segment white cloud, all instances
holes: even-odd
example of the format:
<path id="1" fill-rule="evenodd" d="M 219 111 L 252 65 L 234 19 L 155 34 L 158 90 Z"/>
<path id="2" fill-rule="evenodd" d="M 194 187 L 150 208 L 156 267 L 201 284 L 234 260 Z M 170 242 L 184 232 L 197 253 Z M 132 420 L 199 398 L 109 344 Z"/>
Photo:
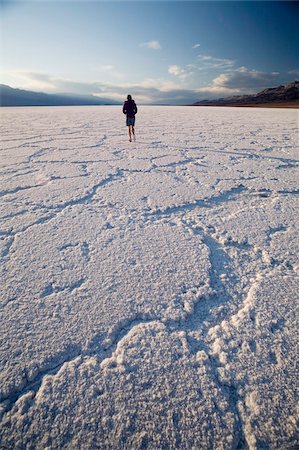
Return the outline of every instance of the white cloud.
<path id="1" fill-rule="evenodd" d="M 197 89 L 198 93 L 206 93 L 211 95 L 209 96 L 236 95 L 251 94 L 280 83 L 278 71 L 269 73 L 253 70 L 243 66 L 227 73 L 223 73 L 213 79 L 210 85 Z"/>
<path id="2" fill-rule="evenodd" d="M 55 92 L 56 90 L 56 84 L 54 78 L 46 74 L 42 73 L 21 71 L 14 70 L 10 72 L 10 77 L 16 80 L 18 87 L 28 90 L 38 91 Z"/>
<path id="3" fill-rule="evenodd" d="M 180 85 L 170 80 L 160 79 L 162 78 L 157 79 L 147 78 L 137 85 L 143 88 L 152 88 L 157 89 L 161 91 L 166 91 L 178 89 L 180 88 Z"/>
<path id="4" fill-rule="evenodd" d="M 195 49 L 200 47 L 202 45 L 199 43 L 195 44 L 192 46 L 192 49 Z"/>
<path id="5" fill-rule="evenodd" d="M 122 102 L 124 98 L 124 94 L 123 93 L 119 93 L 107 90 L 106 89 L 105 94 L 96 92 L 92 92 L 91 96 L 92 95 L 99 98 L 103 98 L 105 95 L 105 98 L 108 98 L 113 100 Z"/>
<path id="6" fill-rule="evenodd" d="M 232 89 L 256 89 L 268 87 L 275 81 L 277 80 L 279 74 L 278 72 L 270 73 L 249 69 L 243 66 L 234 71 L 224 74 L 222 74 L 213 80 L 214 84 Z"/>
<path id="7" fill-rule="evenodd" d="M 211 85 L 197 89 L 198 94 L 199 93 L 203 93 L 208 94 L 207 97 L 210 98 L 214 98 L 226 95 L 227 96 L 233 95 L 237 95 L 241 93 L 240 89 L 237 89 L 229 88 L 219 85 L 213 81 Z"/>
<path id="8" fill-rule="evenodd" d="M 145 47 L 147 48 L 156 50 L 161 49 L 161 45 L 160 45 L 159 41 L 155 40 L 150 40 L 152 41 L 145 42 L 140 44 L 140 47 Z"/>
<path id="9" fill-rule="evenodd" d="M 104 91 L 105 83 L 96 81 L 91 83 L 79 82 L 72 80 L 53 76 L 49 74 L 21 70 L 17 71 L 10 71 L 14 79 L 14 86 L 18 87 L 18 88 L 36 91 L 43 91 L 49 93 L 70 93 L 84 95 L 91 95 L 95 87 L 98 90 Z"/>
<path id="10" fill-rule="evenodd" d="M 169 65 L 168 72 L 171 74 L 176 76 L 184 73 L 185 71 L 180 66 L 176 65 L 171 65 L 170 67 Z"/>

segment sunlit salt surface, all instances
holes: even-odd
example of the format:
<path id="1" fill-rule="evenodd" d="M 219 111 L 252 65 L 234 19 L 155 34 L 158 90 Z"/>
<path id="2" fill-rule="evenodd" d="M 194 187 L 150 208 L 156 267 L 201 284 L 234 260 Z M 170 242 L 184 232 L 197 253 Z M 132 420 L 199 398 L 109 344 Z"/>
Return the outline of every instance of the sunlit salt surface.
<path id="1" fill-rule="evenodd" d="M 269 109 L 177 107 L 139 107 L 136 125 L 136 142 L 129 143 L 121 107 L 1 108 L 1 335 L 1 448 L 30 449 L 252 449 L 291 449 L 296 448 L 297 364 L 299 271 L 298 254 L 298 114 L 295 110 Z"/>

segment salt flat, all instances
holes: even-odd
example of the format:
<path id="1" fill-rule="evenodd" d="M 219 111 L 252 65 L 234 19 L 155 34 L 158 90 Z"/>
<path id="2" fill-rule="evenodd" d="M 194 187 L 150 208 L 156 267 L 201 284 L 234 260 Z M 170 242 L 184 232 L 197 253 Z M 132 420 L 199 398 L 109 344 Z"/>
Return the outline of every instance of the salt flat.
<path id="1" fill-rule="evenodd" d="M 18 449 L 248 449 L 295 449 L 299 444 L 296 423 L 298 416 L 297 404 L 299 240 L 298 227 L 298 112 L 293 110 L 181 107 L 140 107 L 136 125 L 137 141 L 129 144 L 120 107 L 47 107 L 43 108 L 2 108 L 1 113 L 1 318 L 1 448 Z"/>

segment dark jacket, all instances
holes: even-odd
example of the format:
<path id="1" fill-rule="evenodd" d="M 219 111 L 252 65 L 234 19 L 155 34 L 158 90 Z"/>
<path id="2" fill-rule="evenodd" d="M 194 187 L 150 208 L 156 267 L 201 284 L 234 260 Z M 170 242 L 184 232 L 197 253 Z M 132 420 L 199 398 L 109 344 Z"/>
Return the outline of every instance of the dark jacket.
<path id="1" fill-rule="evenodd" d="M 123 113 L 126 114 L 128 118 L 132 118 L 136 116 L 134 115 L 137 114 L 137 107 L 134 100 L 128 100 L 124 102 L 123 109 Z"/>

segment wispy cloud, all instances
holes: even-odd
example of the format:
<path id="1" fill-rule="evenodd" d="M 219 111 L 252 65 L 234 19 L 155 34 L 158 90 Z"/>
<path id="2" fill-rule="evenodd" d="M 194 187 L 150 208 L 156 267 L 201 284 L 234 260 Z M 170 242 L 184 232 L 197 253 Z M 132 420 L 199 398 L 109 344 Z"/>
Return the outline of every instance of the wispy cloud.
<path id="1" fill-rule="evenodd" d="M 225 70 L 232 70 L 235 65 L 235 61 L 231 59 L 225 58 L 220 58 L 209 55 L 199 54 L 192 63 L 190 63 L 183 67 L 176 65 L 169 66 L 168 71 L 172 75 L 174 75 L 183 80 L 198 72 L 206 72 L 213 71 L 215 72 Z M 199 46 L 201 44 L 194 44 Z"/>
<path id="2" fill-rule="evenodd" d="M 200 54 L 197 57 L 199 64 L 200 64 L 199 69 L 219 69 L 230 68 L 234 66 L 235 65 L 235 61 L 230 59 L 224 58 L 219 58 L 208 55 Z"/>
<path id="3" fill-rule="evenodd" d="M 115 69 L 116 68 L 112 65 L 108 64 L 107 65 L 103 65 L 99 66 L 99 70 L 104 71 L 110 71 Z"/>
<path id="4" fill-rule="evenodd" d="M 145 47 L 151 49 L 158 50 L 162 48 L 160 42 L 156 40 L 153 40 L 139 44 L 140 47 Z"/>
<path id="5" fill-rule="evenodd" d="M 193 49 L 199 48 L 201 45 L 200 43 L 197 43 L 193 45 L 192 48 Z"/>
<path id="6" fill-rule="evenodd" d="M 125 76 L 120 72 L 119 72 L 115 66 L 111 64 L 105 64 L 97 67 L 96 66 L 96 70 L 100 73 L 102 73 L 104 77 L 108 76 L 110 80 L 112 78 L 118 79 L 121 79 Z"/>
<path id="7" fill-rule="evenodd" d="M 295 70 L 288 71 L 288 74 L 295 75 L 295 76 L 299 76 L 299 69 L 295 69 Z"/>

